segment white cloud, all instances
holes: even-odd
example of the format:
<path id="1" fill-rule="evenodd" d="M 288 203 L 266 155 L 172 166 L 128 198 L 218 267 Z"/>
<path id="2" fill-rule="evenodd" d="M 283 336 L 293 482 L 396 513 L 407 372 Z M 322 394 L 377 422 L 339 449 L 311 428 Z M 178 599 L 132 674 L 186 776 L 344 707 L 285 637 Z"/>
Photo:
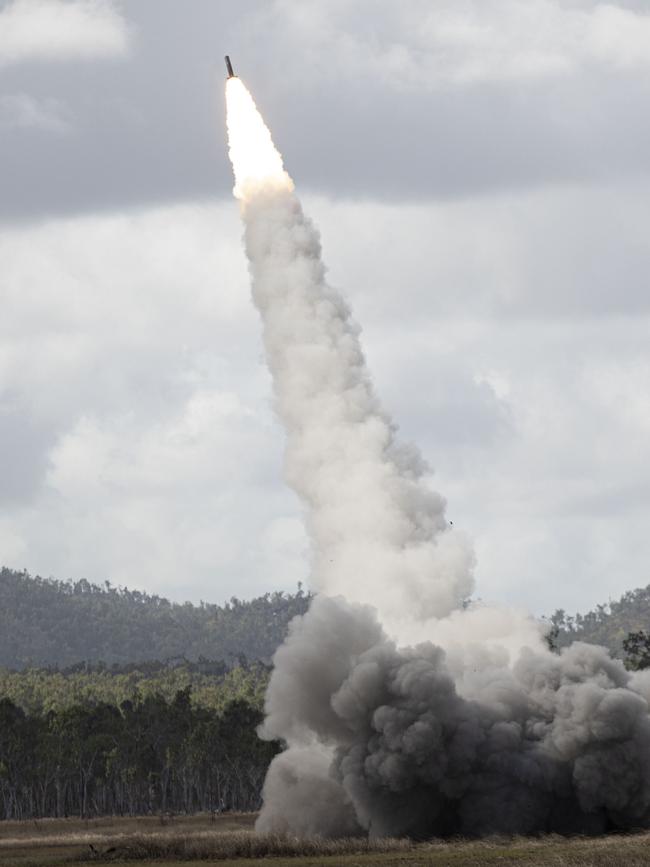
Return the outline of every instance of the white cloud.
<path id="1" fill-rule="evenodd" d="M 289 0 L 276 0 L 273 8 L 260 15 L 259 30 L 271 31 L 273 40 L 285 45 L 280 52 L 292 68 L 292 54 L 310 55 L 308 78 L 337 74 L 343 79 L 381 80 L 397 88 L 435 88 L 492 81 L 527 80 L 560 76 L 585 68 L 609 67 L 650 71 L 650 12 L 592 0 L 584 3 L 571 3 L 559 0 L 444 0 L 434 3 L 423 0 L 411 0 L 379 7 L 373 0 L 364 0 L 351 6 L 343 0 L 335 0 L 326 4 L 311 0 L 298 4 Z"/>
<path id="2" fill-rule="evenodd" d="M 313 199 L 304 204 L 321 228 L 331 279 L 352 300 L 380 395 L 407 437 L 417 441 L 436 472 L 433 482 L 448 499 L 450 517 L 477 540 L 479 592 L 484 598 L 517 602 L 541 612 L 589 605 L 647 581 L 650 472 L 647 465 L 650 312 L 645 284 L 650 248 L 640 217 L 648 197 L 647 187 L 568 189 L 414 206 L 355 204 Z M 0 549 L 7 564 L 65 577 L 107 579 L 185 598 L 221 599 L 292 586 L 307 574 L 299 507 L 281 480 L 283 438 L 270 409 L 270 386 L 261 358 L 258 321 L 250 302 L 236 206 L 231 202 L 54 221 L 1 232 L 0 409 L 0 476 L 12 484 L 0 487 Z"/>
<path id="3" fill-rule="evenodd" d="M 650 296 L 647 290 L 647 276 L 650 271 L 650 248 L 646 228 L 650 183 L 647 178 L 588 186 L 564 184 L 530 191 L 400 206 L 372 202 L 372 216 L 367 203 L 349 203 L 339 211 L 337 222 L 328 219 L 329 208 L 319 199 L 314 203 L 316 222 L 323 225 L 329 264 L 336 280 L 363 292 L 363 323 L 370 317 L 398 319 L 407 327 L 416 324 L 423 306 L 437 317 L 461 316 L 480 323 L 486 318 L 563 319 L 650 314 Z M 390 244 L 380 247 L 377 238 L 390 238 Z"/>
<path id="4" fill-rule="evenodd" d="M 0 66 L 31 61 L 65 61 L 122 57 L 127 53 L 129 41 L 129 31 L 125 20 L 111 0 L 13 0 L 0 11 Z"/>
<path id="5" fill-rule="evenodd" d="M 305 573 L 293 498 L 280 483 L 282 439 L 269 411 L 268 382 L 261 362 L 257 318 L 251 306 L 236 204 L 221 207 L 181 206 L 130 214 L 62 220 L 0 232 L 1 303 L 0 350 L 0 546 L 5 562 L 48 574 L 113 580 L 184 598 L 223 598 L 294 585 Z"/>
<path id="6" fill-rule="evenodd" d="M 604 64 L 626 69 L 650 69 L 650 11 L 646 10 L 642 12 L 624 9 L 612 3 L 604 3 L 595 9 L 585 33 L 584 54 Z"/>
<path id="7" fill-rule="evenodd" d="M 71 128 L 71 120 L 68 112 L 60 100 L 50 98 L 40 99 L 31 96 L 25 93 L 0 94 L 0 128 L 24 130 L 35 130 L 59 134 L 68 132 Z"/>

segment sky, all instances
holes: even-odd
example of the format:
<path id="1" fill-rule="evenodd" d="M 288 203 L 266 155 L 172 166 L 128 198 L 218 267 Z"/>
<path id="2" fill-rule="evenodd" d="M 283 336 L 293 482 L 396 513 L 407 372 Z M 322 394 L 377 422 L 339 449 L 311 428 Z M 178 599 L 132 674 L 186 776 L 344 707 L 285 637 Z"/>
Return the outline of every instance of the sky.
<path id="1" fill-rule="evenodd" d="M 194 602 L 246 598 L 308 581 L 309 562 L 299 503 L 283 482 L 283 434 L 273 414 L 257 316 L 252 306 L 225 138 L 223 85 L 226 53 L 258 102 L 306 208 L 321 232 L 329 279 L 350 300 L 380 397 L 407 440 L 418 443 L 433 471 L 431 484 L 448 499 L 448 516 L 475 541 L 478 597 L 543 613 L 586 609 L 650 581 L 650 291 L 650 110 L 650 9 L 644 0 L 346 0 L 0 0 L 0 564 L 46 576 L 114 583 Z"/>

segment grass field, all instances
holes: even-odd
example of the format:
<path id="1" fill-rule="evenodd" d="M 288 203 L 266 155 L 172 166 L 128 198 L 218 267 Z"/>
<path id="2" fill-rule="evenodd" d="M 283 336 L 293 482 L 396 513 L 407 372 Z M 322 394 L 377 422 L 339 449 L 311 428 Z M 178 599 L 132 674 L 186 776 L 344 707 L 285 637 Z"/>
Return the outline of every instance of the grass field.
<path id="1" fill-rule="evenodd" d="M 493 839 L 478 841 L 440 841 L 416 844 L 401 840 L 302 841 L 281 837 L 259 837 L 253 833 L 254 815 L 224 815 L 169 818 L 152 817 L 81 820 L 41 820 L 34 822 L 0 822 L 0 863 L 5 867 L 37 867 L 113 863 L 185 865 L 191 860 L 243 867 L 263 861 L 271 867 L 316 867 L 320 865 L 348 867 L 378 865 L 385 867 L 445 867 L 489 865 L 527 865 L 617 867 L 633 867 L 650 864 L 650 834 L 567 839 L 554 836 L 532 839 Z"/>

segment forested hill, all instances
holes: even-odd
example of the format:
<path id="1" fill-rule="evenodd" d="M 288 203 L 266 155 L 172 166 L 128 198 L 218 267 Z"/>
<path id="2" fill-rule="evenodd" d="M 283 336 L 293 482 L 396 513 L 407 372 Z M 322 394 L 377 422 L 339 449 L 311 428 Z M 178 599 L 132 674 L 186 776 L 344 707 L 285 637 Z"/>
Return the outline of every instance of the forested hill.
<path id="1" fill-rule="evenodd" d="M 295 594 L 273 593 L 245 602 L 235 599 L 222 606 L 211 604 L 177 604 L 156 595 L 112 587 L 109 583 L 99 586 L 83 580 L 75 583 L 37 577 L 5 568 L 0 571 L 0 667 L 19 669 L 31 666 L 67 667 L 82 662 L 126 663 L 182 657 L 188 660 L 209 659 L 235 660 L 240 657 L 268 662 L 285 635 L 289 620 L 306 610 L 310 597 L 299 588 Z"/>
<path id="2" fill-rule="evenodd" d="M 622 643 L 629 633 L 643 630 L 650 633 L 650 585 L 644 588 L 640 588 L 624 593 L 619 600 L 599 605 L 593 610 L 583 614 L 569 615 L 562 609 L 557 610 L 550 620 L 558 629 L 557 644 L 563 647 L 575 641 L 582 641 L 608 647 L 613 654 L 621 658 L 625 655 Z"/>
<path id="3" fill-rule="evenodd" d="M 300 589 L 294 594 L 270 593 L 249 601 L 234 599 L 222 606 L 211 604 L 177 604 L 158 596 L 105 584 L 100 586 L 82 580 L 75 583 L 37 577 L 4 568 L 0 570 L 0 667 L 15 669 L 46 666 L 64 668 L 83 662 L 121 665 L 146 661 L 180 658 L 192 661 L 201 659 L 222 660 L 231 663 L 241 657 L 268 662 L 285 635 L 289 621 L 306 610 L 310 597 Z M 598 606 L 585 614 L 569 615 L 560 609 L 549 619 L 558 629 L 557 644 L 564 646 L 576 640 L 605 645 L 617 656 L 624 656 L 622 642 L 628 633 L 643 630 L 650 632 L 650 586 L 626 592 L 619 600 Z"/>

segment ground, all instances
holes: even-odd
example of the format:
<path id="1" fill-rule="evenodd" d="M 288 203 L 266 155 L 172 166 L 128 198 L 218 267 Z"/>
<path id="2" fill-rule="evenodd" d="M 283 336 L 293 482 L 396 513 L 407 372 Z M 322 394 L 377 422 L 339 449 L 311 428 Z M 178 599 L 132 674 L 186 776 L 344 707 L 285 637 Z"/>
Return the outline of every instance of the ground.
<path id="1" fill-rule="evenodd" d="M 205 864 L 234 865 L 241 866 L 257 864 L 262 859 L 271 867 L 316 867 L 320 865 L 351 867 L 377 865 L 384 867 L 454 867 L 458 865 L 537 865 L 603 867 L 650 865 L 650 834 L 567 839 L 554 836 L 531 839 L 495 839 L 479 841 L 452 841 L 412 844 L 405 841 L 389 841 L 369 844 L 357 841 L 301 843 L 283 838 L 258 838 L 252 832 L 254 815 L 231 814 L 218 816 L 164 817 L 44 820 L 20 822 L 0 822 L 0 864 L 4 867 L 41 867 L 130 861 L 142 865 L 164 864 L 169 867 L 199 858 Z M 368 845 L 378 847 L 378 851 L 368 851 Z"/>

